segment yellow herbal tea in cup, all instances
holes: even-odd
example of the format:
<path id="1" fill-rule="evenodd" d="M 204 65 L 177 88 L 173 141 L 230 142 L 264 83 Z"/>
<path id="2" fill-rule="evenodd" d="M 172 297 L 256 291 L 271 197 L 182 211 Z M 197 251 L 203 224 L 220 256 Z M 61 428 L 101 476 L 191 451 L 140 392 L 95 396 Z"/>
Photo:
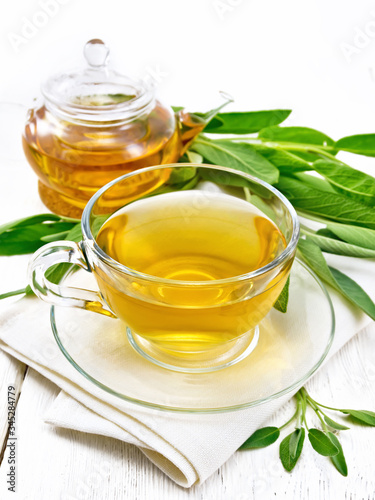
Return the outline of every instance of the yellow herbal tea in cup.
<path id="1" fill-rule="evenodd" d="M 245 201 L 226 194 L 201 191 L 180 191 L 137 201 L 112 216 L 102 227 L 97 237 L 97 243 L 108 255 L 120 263 L 137 271 L 165 279 L 194 282 L 198 281 L 211 282 L 242 275 L 268 264 L 285 249 L 285 240 L 278 228 L 255 207 Z M 251 330 L 259 321 L 259 312 L 272 306 L 281 290 L 284 280 L 254 298 L 246 298 L 244 302 L 240 295 L 249 291 L 247 287 L 238 294 L 238 287 L 225 284 L 211 288 L 198 287 L 192 291 L 191 286 L 182 287 L 151 286 L 154 301 L 146 302 L 111 287 L 105 279 L 99 279 L 99 287 L 107 303 L 117 316 L 124 320 L 137 335 L 157 343 L 160 347 L 182 355 L 192 351 L 207 352 Z M 237 322 L 243 326 L 239 332 L 236 326 Z"/>
<path id="2" fill-rule="evenodd" d="M 123 322 L 130 342 L 145 357 L 166 367 L 187 371 L 206 371 L 227 366 L 240 360 L 256 346 L 257 325 L 269 311 L 279 295 L 287 279 L 293 259 L 298 235 L 298 224 L 294 211 L 285 198 L 272 187 L 247 175 L 219 167 L 197 166 L 186 184 L 189 189 L 184 189 L 177 174 L 192 165 L 177 164 L 151 168 L 157 171 L 163 170 L 165 183 L 154 190 L 129 201 L 124 207 L 111 213 L 103 214 L 104 198 L 112 197 L 115 189 L 122 189 L 143 171 L 125 176 L 103 188 L 90 202 L 84 213 L 82 222 L 84 239 L 81 245 L 87 265 L 96 277 L 100 292 L 78 304 L 73 297 L 60 299 L 65 303 L 106 313 L 110 311 Z M 233 185 L 233 176 L 239 177 L 238 187 L 225 188 L 227 171 Z M 218 170 L 224 175 L 207 180 L 207 174 Z M 82 267 L 82 253 L 75 259 Z M 39 255 L 34 262 L 34 269 L 38 267 Z"/>

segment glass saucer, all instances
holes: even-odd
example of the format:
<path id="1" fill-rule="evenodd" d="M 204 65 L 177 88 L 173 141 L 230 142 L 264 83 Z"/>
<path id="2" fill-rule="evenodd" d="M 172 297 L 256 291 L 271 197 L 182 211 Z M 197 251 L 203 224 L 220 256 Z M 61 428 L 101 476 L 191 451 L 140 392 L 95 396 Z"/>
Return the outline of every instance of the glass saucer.
<path id="1" fill-rule="evenodd" d="M 288 311 L 284 314 L 273 309 L 259 325 L 259 341 L 253 352 L 238 363 L 214 372 L 202 373 L 187 373 L 168 370 L 145 359 L 130 344 L 126 334 L 126 326 L 118 320 L 80 309 L 51 306 L 51 323 L 55 338 L 63 354 L 80 373 L 98 387 L 124 400 L 144 406 L 163 410 L 194 413 L 223 412 L 237 410 L 261 404 L 292 391 L 305 382 L 318 368 L 325 358 L 333 341 L 335 320 L 331 301 L 326 290 L 320 281 L 302 262 L 295 260 L 291 272 Z M 72 285 L 78 283 L 92 289 L 98 287 L 89 272 L 79 271 L 65 279 Z"/>

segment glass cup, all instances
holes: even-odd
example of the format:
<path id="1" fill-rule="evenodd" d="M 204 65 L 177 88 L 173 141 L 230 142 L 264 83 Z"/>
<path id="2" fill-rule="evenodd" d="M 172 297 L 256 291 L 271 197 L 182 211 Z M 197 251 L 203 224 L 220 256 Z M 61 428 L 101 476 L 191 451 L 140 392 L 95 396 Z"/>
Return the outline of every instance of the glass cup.
<path id="1" fill-rule="evenodd" d="M 106 185 L 93 196 L 83 212 L 81 224 L 83 237 L 81 242 L 59 241 L 45 245 L 35 253 L 29 267 L 29 282 L 35 294 L 44 301 L 61 306 L 77 307 L 117 318 L 124 323 L 124 333 L 133 347 L 145 358 L 168 369 L 189 372 L 207 372 L 227 367 L 245 358 L 256 346 L 259 334 L 258 325 L 270 310 L 284 287 L 294 259 L 299 233 L 299 224 L 295 210 L 285 197 L 271 185 L 248 174 L 224 167 L 211 165 L 179 163 L 145 168 L 122 176 Z M 48 271 L 51 267 L 66 262 L 94 274 L 99 292 L 56 284 L 48 280 Z"/>

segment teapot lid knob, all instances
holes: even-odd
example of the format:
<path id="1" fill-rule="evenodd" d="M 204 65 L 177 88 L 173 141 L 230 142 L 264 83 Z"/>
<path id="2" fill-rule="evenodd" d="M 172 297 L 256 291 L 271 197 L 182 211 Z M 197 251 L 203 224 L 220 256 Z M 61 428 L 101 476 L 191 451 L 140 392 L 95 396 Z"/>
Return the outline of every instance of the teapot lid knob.
<path id="1" fill-rule="evenodd" d="M 84 56 L 87 62 L 90 66 L 94 68 L 98 68 L 102 67 L 106 65 L 109 53 L 109 49 L 102 40 L 98 39 L 92 39 L 85 44 L 84 51 Z"/>

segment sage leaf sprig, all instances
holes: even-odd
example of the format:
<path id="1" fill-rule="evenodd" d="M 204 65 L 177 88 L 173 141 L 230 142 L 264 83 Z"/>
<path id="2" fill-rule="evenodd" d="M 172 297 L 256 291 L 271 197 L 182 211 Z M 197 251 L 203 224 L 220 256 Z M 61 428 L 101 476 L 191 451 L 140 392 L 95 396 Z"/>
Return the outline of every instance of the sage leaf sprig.
<path id="1" fill-rule="evenodd" d="M 302 238 L 299 244 L 299 254 L 321 279 L 333 287 L 346 298 L 374 319 L 375 313 L 375 304 L 359 284 L 338 270 L 328 266 L 323 252 L 365 259 L 375 257 L 375 178 L 345 164 L 337 157 L 340 151 L 347 151 L 368 156 L 375 156 L 375 133 L 347 137 L 336 141 L 321 131 L 306 127 L 279 126 L 289 116 L 290 110 L 271 110 L 267 112 L 220 113 L 208 123 L 201 134 L 193 141 L 187 153 L 199 155 L 199 162 L 222 165 L 254 175 L 276 186 L 292 203 L 298 214 L 309 220 L 320 223 L 323 227 L 317 230 L 307 226 L 302 227 Z M 217 182 L 238 185 L 230 176 L 215 177 L 213 172 L 201 171 L 201 175 L 210 180 L 210 175 Z M 286 312 L 285 296 L 281 296 L 274 306 L 281 312 Z M 271 122 L 279 119 L 278 123 Z"/>
<path id="2" fill-rule="evenodd" d="M 299 240 L 298 246 L 298 250 L 303 259 L 308 265 L 319 277 L 330 285 L 340 293 L 353 304 L 363 310 L 370 317 L 375 320 L 375 304 L 365 291 L 353 280 L 340 271 L 328 265 L 319 246 L 308 237 Z"/>
<path id="3" fill-rule="evenodd" d="M 231 165 L 231 167 L 240 171 L 251 174 L 273 184 L 279 179 L 279 171 L 272 163 L 254 149 L 251 145 L 244 143 L 238 143 L 225 140 L 218 140 L 212 141 L 207 138 L 203 139 L 198 138 L 194 143 L 194 151 L 201 155 L 212 164 L 218 164 L 226 163 L 223 166 Z"/>
<path id="4" fill-rule="evenodd" d="M 286 313 L 287 311 L 288 302 L 289 298 L 289 292 L 290 278 L 289 276 L 280 294 L 273 307 L 277 310 L 283 313 Z"/>
<path id="5" fill-rule="evenodd" d="M 219 113 L 209 122 L 205 128 L 205 132 L 216 134 L 249 134 L 257 132 L 265 128 L 280 124 L 291 114 L 291 110 L 278 109 L 278 110 L 257 111 L 247 112 L 235 112 Z"/>
<path id="6" fill-rule="evenodd" d="M 65 218 L 54 214 L 41 214 L 17 220 L 0 226 L 0 256 L 20 255 L 34 252 L 39 248 L 48 242 L 65 239 L 69 233 L 77 224 L 79 220 Z"/>
<path id="7" fill-rule="evenodd" d="M 322 279 L 372 318 L 375 313 L 375 304 L 360 285 L 341 272 L 328 266 L 323 252 L 357 258 L 367 259 L 375 257 L 375 178 L 359 171 L 344 163 L 338 157 L 341 150 L 366 156 L 375 156 L 375 134 L 352 135 L 336 141 L 322 131 L 302 126 L 284 126 L 283 122 L 289 117 L 291 110 L 283 109 L 237 112 L 222 112 L 222 108 L 232 100 L 226 96 L 225 104 L 205 113 L 198 112 L 194 113 L 202 121 L 202 131 L 189 145 L 181 160 L 195 164 L 204 163 L 226 166 L 255 176 L 275 186 L 288 198 L 299 214 L 309 221 L 319 222 L 323 227 L 317 230 L 305 224 L 302 228 L 302 237 L 299 243 L 299 255 Z M 79 239 L 80 231 L 76 221 L 62 218 L 53 214 L 42 214 L 13 222 L 0 227 L 0 255 L 11 255 L 34 252 L 41 244 L 61 239 Z M 215 170 L 200 169 L 195 167 L 183 169 L 163 187 L 164 191 L 193 189 L 201 179 L 205 179 L 234 186 L 255 189 L 246 182 L 239 184 L 236 176 L 215 176 Z M 281 312 L 287 312 L 287 287 L 274 306 Z M 16 294 L 17 290 L 0 295 L 0 299 Z M 174 107 L 176 112 L 183 112 L 183 107 Z"/>
<path id="8" fill-rule="evenodd" d="M 279 452 L 280 459 L 285 469 L 289 472 L 294 468 L 301 454 L 304 442 L 305 436 L 305 428 L 299 428 L 284 438 L 280 445 Z"/>
<path id="9" fill-rule="evenodd" d="M 375 178 L 351 167 L 342 162 L 327 160 L 317 160 L 313 165 L 313 169 L 329 182 L 337 192 L 348 196 L 373 208 L 375 204 Z"/>
<path id="10" fill-rule="evenodd" d="M 276 427 L 264 427 L 254 432 L 245 442 L 241 447 L 241 449 L 249 449 L 262 448 L 268 446 L 272 444 L 277 440 L 280 435 L 280 429 Z"/>
<path id="11" fill-rule="evenodd" d="M 320 455 L 328 457 L 338 472 L 344 476 L 349 475 L 343 449 L 338 437 L 340 432 L 350 429 L 349 427 L 332 419 L 325 411 L 335 412 L 345 416 L 353 424 L 360 424 L 375 427 L 375 412 L 364 410 L 357 410 L 341 409 L 327 406 L 318 402 L 311 397 L 305 388 L 301 388 L 295 395 L 296 408 L 292 417 L 280 427 L 266 427 L 256 430 L 243 444 L 238 450 L 247 450 L 269 446 L 278 440 L 283 429 L 294 423 L 294 430 L 283 439 L 279 446 L 279 457 L 286 471 L 291 472 L 300 458 L 304 444 L 306 431 L 312 448 Z M 307 409 L 312 410 L 320 421 L 321 428 L 309 427 L 307 420 Z"/>
<path id="12" fill-rule="evenodd" d="M 345 137 L 341 139 L 336 142 L 336 147 L 340 150 L 363 155 L 373 157 L 375 156 L 375 134 L 363 134 L 361 135 L 356 135 Z"/>
<path id="13" fill-rule="evenodd" d="M 60 240 L 80 241 L 82 237 L 79 220 L 62 217 L 55 214 L 39 214 L 16 220 L 0 226 L 0 255 L 4 256 L 28 254 L 35 251 L 47 243 Z M 58 284 L 66 273 L 72 266 L 68 264 L 59 264 L 51 268 L 47 271 L 46 276 L 49 280 Z M 29 295 L 33 293 L 29 285 L 24 288 L 7 292 L 0 294 L 0 300 L 10 297 L 24 294 Z"/>

